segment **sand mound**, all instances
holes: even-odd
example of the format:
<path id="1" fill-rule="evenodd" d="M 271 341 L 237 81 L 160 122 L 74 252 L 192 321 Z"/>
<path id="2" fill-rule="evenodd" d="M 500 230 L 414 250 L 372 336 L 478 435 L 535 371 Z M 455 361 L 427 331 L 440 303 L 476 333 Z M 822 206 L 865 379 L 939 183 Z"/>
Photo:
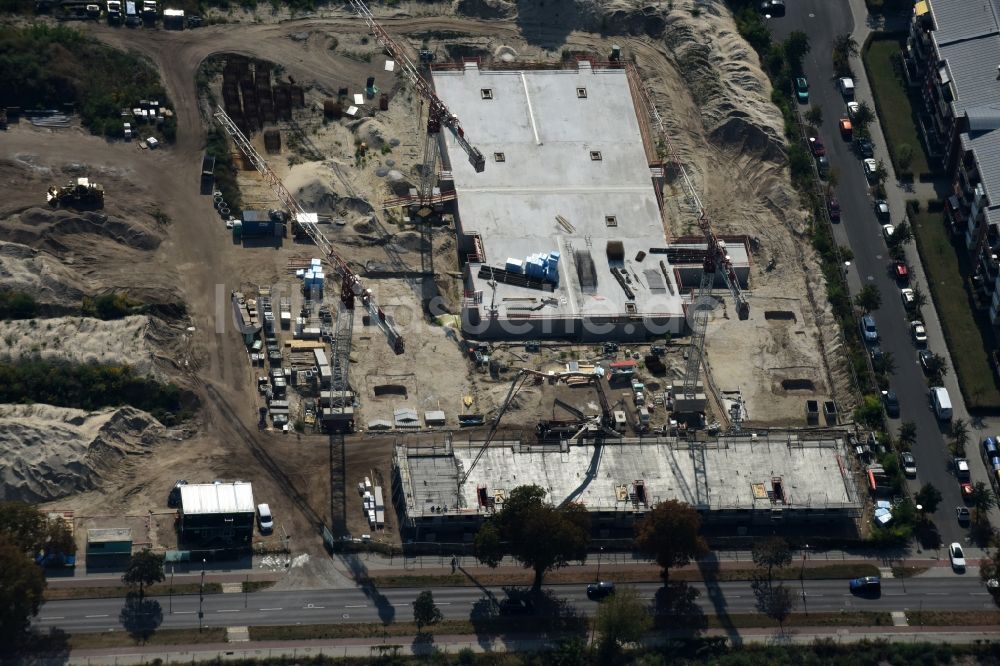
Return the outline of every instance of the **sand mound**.
<path id="1" fill-rule="evenodd" d="M 294 195 L 300 204 L 307 210 L 316 212 L 322 215 L 328 215 L 338 217 L 348 217 L 353 214 L 367 216 L 374 212 L 374 208 L 369 202 L 362 199 L 349 196 L 343 196 L 339 194 L 321 180 L 316 178 L 301 185 L 294 191 Z"/>
<path id="2" fill-rule="evenodd" d="M 139 224 L 99 212 L 80 212 L 39 208 L 29 208 L 0 222 L 0 238 L 33 247 L 44 246 L 63 249 L 71 236 L 94 235 L 104 237 L 131 248 L 150 251 L 156 249 L 161 241 L 161 237 Z"/>
<path id="3" fill-rule="evenodd" d="M 81 363 L 96 363 L 125 364 L 133 366 L 140 375 L 158 374 L 154 362 L 153 351 L 147 336 L 150 321 L 147 316 L 137 315 L 118 320 L 104 321 L 98 319 L 79 317 L 61 317 L 39 320 L 0 321 L 0 340 L 4 341 L 3 355 L 12 359 L 27 358 L 38 358 L 46 360 L 63 360 Z"/>
<path id="4" fill-rule="evenodd" d="M 0 241 L 0 287 L 7 289 L 31 294 L 44 311 L 50 313 L 63 313 L 67 311 L 78 311 L 83 297 L 84 291 L 77 275 L 62 264 L 43 253 L 24 245 Z"/>
<path id="5" fill-rule="evenodd" d="M 148 455 L 165 433 L 163 426 L 147 413 L 128 407 L 91 413 L 80 410 L 43 405 L 0 405 L 0 500 L 19 500 L 29 502 L 40 502 L 58 499 L 80 491 L 96 489 L 108 478 L 134 473 L 133 462 L 137 457 Z"/>
<path id="6" fill-rule="evenodd" d="M 348 125 L 370 149 L 379 149 L 390 141 L 387 137 L 390 132 L 381 121 L 371 118 L 364 118 Z"/>

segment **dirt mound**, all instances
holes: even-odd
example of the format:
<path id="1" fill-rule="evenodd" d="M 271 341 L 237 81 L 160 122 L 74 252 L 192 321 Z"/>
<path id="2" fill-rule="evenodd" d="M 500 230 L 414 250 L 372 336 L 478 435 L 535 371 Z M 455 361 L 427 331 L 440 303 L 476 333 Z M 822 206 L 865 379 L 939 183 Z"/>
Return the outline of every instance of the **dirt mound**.
<path id="1" fill-rule="evenodd" d="M 31 294 L 43 312 L 50 314 L 58 314 L 78 311 L 85 291 L 77 274 L 44 253 L 24 245 L 0 241 L 0 287 L 7 289 Z"/>
<path id="2" fill-rule="evenodd" d="M 336 217 L 349 217 L 353 214 L 367 216 L 374 212 L 374 208 L 369 202 L 362 199 L 349 196 L 342 196 L 321 180 L 317 178 L 298 187 L 294 194 L 299 203 L 308 211 L 313 211 L 321 215 L 328 215 Z"/>
<path id="3" fill-rule="evenodd" d="M 455 14 L 484 19 L 497 19 L 510 18 L 518 12 L 515 3 L 505 0 L 454 0 L 452 7 Z"/>
<path id="4" fill-rule="evenodd" d="M 157 444 L 164 439 L 165 428 L 149 414 L 130 407 L 89 413 L 81 410 L 42 405 L 0 405 L 0 500 L 15 500 L 37 502 L 59 499 L 77 492 L 99 488 L 107 480 L 134 474 L 142 456 L 149 455 Z"/>
<path id="5" fill-rule="evenodd" d="M 50 247 L 61 250 L 71 243 L 71 237 L 94 235 L 110 239 L 119 244 L 139 250 L 151 251 L 159 247 L 162 237 L 139 224 L 100 212 L 78 212 L 66 210 L 53 210 L 42 208 L 29 208 L 0 222 L 0 235 L 1 239 L 35 247 Z"/>

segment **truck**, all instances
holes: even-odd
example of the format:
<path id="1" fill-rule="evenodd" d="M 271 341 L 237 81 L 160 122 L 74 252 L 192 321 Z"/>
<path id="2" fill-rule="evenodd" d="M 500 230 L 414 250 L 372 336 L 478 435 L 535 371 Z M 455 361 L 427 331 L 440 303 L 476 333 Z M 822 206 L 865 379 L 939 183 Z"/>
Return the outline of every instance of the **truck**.
<path id="1" fill-rule="evenodd" d="M 214 184 L 215 156 L 204 154 L 201 171 L 201 194 L 213 194 Z"/>
<path id="2" fill-rule="evenodd" d="M 143 0 L 142 5 L 142 15 L 144 19 L 155 21 L 157 17 L 157 5 L 155 0 Z"/>
<path id="3" fill-rule="evenodd" d="M 120 24 L 122 20 L 122 9 L 120 0 L 107 0 L 106 6 L 107 12 L 107 18 L 110 24 Z"/>
<path id="4" fill-rule="evenodd" d="M 938 419 L 942 421 L 950 421 L 953 413 L 950 397 L 946 388 L 942 387 L 932 387 L 929 391 L 931 403 Z"/>
<path id="5" fill-rule="evenodd" d="M 126 15 L 125 24 L 129 27 L 136 27 L 140 25 L 141 21 L 136 10 L 136 3 L 132 0 L 126 0 Z"/>

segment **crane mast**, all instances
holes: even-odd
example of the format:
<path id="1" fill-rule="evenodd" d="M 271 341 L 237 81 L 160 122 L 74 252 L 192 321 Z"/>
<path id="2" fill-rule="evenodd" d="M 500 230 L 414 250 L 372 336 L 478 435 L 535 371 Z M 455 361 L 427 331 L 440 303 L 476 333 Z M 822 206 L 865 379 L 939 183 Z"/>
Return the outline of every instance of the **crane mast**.
<path id="1" fill-rule="evenodd" d="M 361 279 L 338 253 L 316 224 L 313 215 L 306 212 L 285 187 L 279 178 L 223 109 L 220 105 L 214 116 L 232 138 L 241 151 L 260 173 L 292 217 L 320 250 L 342 280 L 341 302 L 350 310 L 354 309 L 356 299 L 360 301 L 371 316 L 372 322 L 379 326 L 396 354 L 402 354 L 405 349 L 404 339 L 372 296 L 371 291 L 365 288 Z"/>

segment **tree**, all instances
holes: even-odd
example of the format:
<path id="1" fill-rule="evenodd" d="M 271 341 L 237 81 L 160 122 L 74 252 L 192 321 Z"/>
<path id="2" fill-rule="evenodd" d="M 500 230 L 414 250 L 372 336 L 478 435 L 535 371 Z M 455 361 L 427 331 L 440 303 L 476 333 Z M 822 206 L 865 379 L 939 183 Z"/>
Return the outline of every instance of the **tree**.
<path id="1" fill-rule="evenodd" d="M 823 120 L 822 108 L 814 103 L 807 112 L 806 110 L 805 117 L 806 121 L 811 125 L 815 127 L 821 127 Z"/>
<path id="2" fill-rule="evenodd" d="M 801 72 L 803 59 L 810 52 L 810 46 L 807 34 L 801 31 L 792 31 L 784 43 L 784 49 L 785 55 L 793 75 L 799 75 Z"/>
<path id="3" fill-rule="evenodd" d="M 876 371 L 885 375 L 890 375 L 894 374 L 897 366 L 896 365 L 894 355 L 890 352 L 882 352 L 881 357 L 874 361 L 874 366 Z"/>
<path id="4" fill-rule="evenodd" d="M 786 540 L 780 537 L 772 537 L 755 541 L 752 550 L 752 558 L 757 567 L 766 568 L 768 583 L 773 582 L 773 567 L 782 568 L 789 565 L 792 559 L 792 552 L 790 546 Z"/>
<path id="5" fill-rule="evenodd" d="M 861 289 L 855 297 L 854 301 L 857 306 L 867 313 L 878 309 L 881 305 L 881 295 L 878 287 L 872 284 L 868 284 Z"/>
<path id="6" fill-rule="evenodd" d="M 773 585 L 763 579 L 755 579 L 752 583 L 752 587 L 755 597 L 757 610 L 776 621 L 783 632 L 783 622 L 789 617 L 795 606 L 795 597 L 794 592 L 783 584 Z"/>
<path id="7" fill-rule="evenodd" d="M 913 307 L 915 311 L 919 311 L 926 305 L 927 301 L 926 296 L 918 284 L 912 287 L 913 293 Z"/>
<path id="8" fill-rule="evenodd" d="M 855 39 L 849 34 L 843 34 L 836 37 L 834 40 L 832 52 L 833 68 L 838 76 L 850 76 L 852 72 L 850 65 L 850 57 L 856 57 L 859 53 L 859 48 Z"/>
<path id="9" fill-rule="evenodd" d="M 863 397 L 862 403 L 855 408 L 854 415 L 854 421 L 869 428 L 876 428 L 881 426 L 883 422 L 883 409 L 880 397 L 878 395 L 868 394 Z"/>
<path id="10" fill-rule="evenodd" d="M 47 519 L 36 507 L 22 502 L 10 501 L 0 503 L 0 534 L 8 537 L 9 541 L 24 553 L 34 556 L 42 550 L 47 539 Z"/>
<path id="11" fill-rule="evenodd" d="M 902 449 L 909 450 L 916 441 L 916 424 L 911 421 L 906 421 L 901 424 L 898 436 L 898 439 Z"/>
<path id="12" fill-rule="evenodd" d="M 612 652 L 625 645 L 640 641 L 644 634 L 652 628 L 652 618 L 646 603 L 642 600 L 637 589 L 633 587 L 620 588 L 615 594 L 602 601 L 598 609 L 596 623 L 604 648 Z"/>
<path id="13" fill-rule="evenodd" d="M 926 371 L 932 384 L 939 386 L 943 383 L 943 379 L 948 370 L 946 360 L 941 354 L 933 353 L 926 362 Z"/>
<path id="14" fill-rule="evenodd" d="M 980 481 L 974 484 L 970 498 L 970 502 L 973 508 L 972 522 L 978 528 L 989 525 L 988 511 L 995 505 L 995 499 L 992 491 L 984 482 Z"/>
<path id="15" fill-rule="evenodd" d="M 862 136 L 867 136 L 869 133 L 869 127 L 875 119 L 875 115 L 873 111 L 866 101 L 860 101 L 852 119 L 852 127 Z"/>
<path id="16" fill-rule="evenodd" d="M 980 574 L 981 578 L 984 582 L 991 579 L 1000 580 L 1000 536 L 994 535 L 991 539 L 989 544 L 994 549 L 992 553 L 987 549 L 985 557 L 981 559 L 980 566 Z"/>
<path id="17" fill-rule="evenodd" d="M 436 605 L 434 601 L 432 592 L 428 590 L 420 593 L 414 602 L 412 602 L 415 622 L 420 632 L 424 626 L 436 624 L 444 618 L 440 610 Z"/>
<path id="18" fill-rule="evenodd" d="M 969 438 L 968 429 L 968 425 L 964 419 L 958 418 L 952 421 L 949 427 L 949 433 L 956 451 L 956 455 L 963 456 Z"/>
<path id="19" fill-rule="evenodd" d="M 913 236 L 912 228 L 908 222 L 904 220 L 895 226 L 894 230 L 889 242 L 893 245 L 900 246 L 905 244 L 912 240 Z"/>
<path id="20" fill-rule="evenodd" d="M 157 554 L 147 548 L 132 555 L 125 571 L 122 576 L 122 582 L 131 587 L 139 586 L 139 600 L 143 598 L 145 586 L 154 584 L 164 580 L 164 556 Z"/>
<path id="21" fill-rule="evenodd" d="M 669 568 L 687 565 L 691 560 L 708 553 L 709 548 L 699 533 L 701 524 L 699 513 L 688 504 L 677 500 L 668 500 L 658 503 L 637 527 L 636 545 L 640 551 L 655 558 L 662 569 L 662 576 L 665 583 L 669 582 Z"/>
<path id="22" fill-rule="evenodd" d="M 930 483 L 925 483 L 918 491 L 915 495 L 915 503 L 921 506 L 921 511 L 926 514 L 932 514 L 935 512 L 943 498 L 942 494 L 935 486 Z"/>
<path id="23" fill-rule="evenodd" d="M 28 555 L 23 548 L 6 534 L 0 534 L 0 642 L 0 653 L 18 643 L 30 625 L 31 618 L 37 615 L 41 605 L 46 582 L 43 572 Z"/>
<path id="24" fill-rule="evenodd" d="M 585 560 L 590 539 L 590 518 L 586 509 L 578 504 L 572 503 L 562 507 L 556 507 L 544 502 L 546 491 L 538 486 L 530 485 L 513 488 L 501 510 L 492 516 L 476 535 L 475 542 L 477 560 L 495 568 L 506 551 L 526 567 L 534 570 L 533 590 L 540 590 L 545 571 L 566 566 L 570 561 Z"/>
<path id="25" fill-rule="evenodd" d="M 888 170 L 883 160 L 878 160 L 874 173 L 877 189 L 884 192 L 884 187 L 889 175 Z M 895 231 L 893 235 L 895 236 Z"/>
<path id="26" fill-rule="evenodd" d="M 900 169 L 905 172 L 908 172 L 912 163 L 914 152 L 912 146 L 904 142 L 903 144 L 899 145 L 896 151 L 897 162 Z"/>

